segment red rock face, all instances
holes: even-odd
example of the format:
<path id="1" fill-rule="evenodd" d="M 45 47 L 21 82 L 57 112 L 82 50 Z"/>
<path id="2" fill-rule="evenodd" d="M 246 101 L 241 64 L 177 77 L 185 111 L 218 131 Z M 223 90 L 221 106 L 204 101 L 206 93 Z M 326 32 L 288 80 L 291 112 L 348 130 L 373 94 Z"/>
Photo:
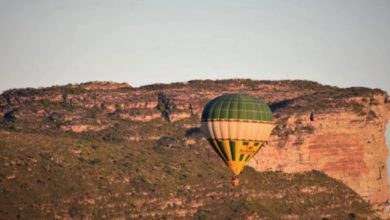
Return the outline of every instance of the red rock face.
<path id="1" fill-rule="evenodd" d="M 295 123 L 298 119 L 301 123 L 312 126 L 314 130 L 312 134 L 294 134 L 289 136 L 287 141 L 284 146 L 279 146 L 280 138 L 274 136 L 270 143 L 259 152 L 252 160 L 249 165 L 260 171 L 271 170 L 279 170 L 290 173 L 306 171 L 314 169 L 325 172 L 328 175 L 340 180 L 372 203 L 381 204 L 385 203 L 389 196 L 387 177 L 387 168 L 386 164 L 387 156 L 387 148 L 385 142 L 385 132 L 387 119 L 381 120 L 369 121 L 351 112 L 338 112 L 330 114 L 323 114 L 315 115 L 315 120 L 310 122 L 309 115 L 296 115 L 290 116 L 287 126 L 292 128 L 297 127 Z M 381 117 L 386 116 L 383 111 Z M 378 113 L 382 109 L 377 109 Z M 299 143 L 296 139 L 300 139 Z"/>

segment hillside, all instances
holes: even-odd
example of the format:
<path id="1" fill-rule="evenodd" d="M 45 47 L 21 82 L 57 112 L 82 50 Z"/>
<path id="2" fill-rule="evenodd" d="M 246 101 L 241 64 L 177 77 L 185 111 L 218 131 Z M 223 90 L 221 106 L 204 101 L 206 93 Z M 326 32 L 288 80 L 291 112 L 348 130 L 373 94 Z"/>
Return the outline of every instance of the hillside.
<path id="1" fill-rule="evenodd" d="M 344 184 L 321 173 L 315 171 L 298 174 L 287 174 L 279 172 L 267 172 L 259 173 L 250 168 L 245 169 L 241 177 L 242 185 L 236 189 L 230 186 L 230 174 L 222 162 L 218 160 L 204 141 L 194 144 L 185 144 L 185 138 L 165 138 L 156 142 L 150 141 L 113 143 L 92 139 L 76 137 L 70 134 L 50 133 L 45 134 L 12 132 L 1 130 L 0 134 L 1 174 L 0 219 L 101 218 L 176 218 L 219 219 L 229 218 L 233 219 L 250 217 L 268 219 L 285 218 L 289 219 L 304 218 L 345 218 L 349 215 L 355 215 L 362 218 L 374 217 L 369 204 Z"/>
<path id="2" fill-rule="evenodd" d="M 338 88 L 307 81 L 197 80 L 184 83 L 157 84 L 135 88 L 123 83 L 96 82 L 36 89 L 15 89 L 4 92 L 0 97 L 0 149 L 2 160 L 0 167 L 1 205 L 0 215 L 5 219 L 32 216 L 36 218 L 95 217 L 102 216 L 111 217 L 201 218 L 248 217 L 269 219 L 282 218 L 346 218 L 349 214 L 364 218 L 375 217 L 371 204 L 379 215 L 385 215 L 381 210 L 387 198 L 386 147 L 384 141 L 385 126 L 390 116 L 389 99 L 384 91 L 364 88 Z M 271 106 L 277 126 L 274 131 L 270 142 L 250 164 L 254 168 L 245 168 L 242 177 L 242 185 L 238 188 L 230 188 L 230 172 L 215 155 L 199 132 L 200 112 L 207 101 L 218 95 L 234 92 L 247 93 L 259 97 Z"/>

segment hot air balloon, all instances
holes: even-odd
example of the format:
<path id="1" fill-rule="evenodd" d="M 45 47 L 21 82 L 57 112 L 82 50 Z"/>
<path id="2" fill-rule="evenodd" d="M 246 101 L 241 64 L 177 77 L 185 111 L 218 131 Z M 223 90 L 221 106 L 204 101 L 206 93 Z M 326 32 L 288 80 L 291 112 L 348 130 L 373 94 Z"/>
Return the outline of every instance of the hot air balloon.
<path id="1" fill-rule="evenodd" d="M 202 122 L 201 129 L 214 150 L 235 175 L 232 179 L 232 185 L 237 186 L 239 182 L 238 176 L 241 172 L 246 164 L 264 145 L 267 141 L 274 126 L 272 122 L 272 113 L 268 105 L 264 103 L 257 98 L 253 96 L 242 94 L 225 94 L 214 99 L 207 103 L 202 113 Z"/>

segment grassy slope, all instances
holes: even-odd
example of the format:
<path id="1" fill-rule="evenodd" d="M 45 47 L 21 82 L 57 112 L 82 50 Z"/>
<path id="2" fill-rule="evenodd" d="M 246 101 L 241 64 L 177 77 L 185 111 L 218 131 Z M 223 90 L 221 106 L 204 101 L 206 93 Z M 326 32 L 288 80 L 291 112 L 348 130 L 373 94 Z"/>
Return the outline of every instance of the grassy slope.
<path id="1" fill-rule="evenodd" d="M 212 151 L 204 139 L 196 139 L 196 144 L 185 144 L 185 139 L 180 137 L 172 138 L 167 137 L 155 142 L 113 142 L 62 133 L 50 133 L 42 134 L 0 130 L 0 219 L 36 219 L 60 217 L 85 218 L 85 217 L 100 218 L 126 217 L 133 218 L 178 218 L 185 215 L 200 219 L 221 219 L 228 218 L 235 219 L 249 216 L 267 219 L 299 216 L 304 219 L 325 217 L 345 219 L 352 212 L 362 219 L 374 215 L 369 206 L 353 191 L 341 183 L 321 173 L 315 171 L 301 174 L 286 174 L 278 172 L 258 173 L 247 167 L 241 176 L 241 185 L 235 189 L 230 186 L 230 172 Z"/>

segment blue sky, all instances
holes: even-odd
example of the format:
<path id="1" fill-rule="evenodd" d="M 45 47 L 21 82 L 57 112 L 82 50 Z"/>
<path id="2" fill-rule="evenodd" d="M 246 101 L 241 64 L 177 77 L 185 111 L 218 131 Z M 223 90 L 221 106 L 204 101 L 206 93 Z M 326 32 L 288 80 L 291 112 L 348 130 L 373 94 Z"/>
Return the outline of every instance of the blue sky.
<path id="1" fill-rule="evenodd" d="M 390 93 L 390 1 L 344 0 L 311 1 L 305 0 L 272 0 L 267 1 L 251 0 L 242 1 L 234 0 L 195 1 L 177 0 L 155 1 L 127 1 L 69 0 L 65 1 L 37 0 L 0 0 L 0 92 L 10 88 L 35 87 L 99 80 L 126 82 L 134 86 L 160 82 L 174 82 L 195 79 L 247 78 L 258 79 L 305 79 L 342 87 L 361 86 L 380 88 Z"/>

